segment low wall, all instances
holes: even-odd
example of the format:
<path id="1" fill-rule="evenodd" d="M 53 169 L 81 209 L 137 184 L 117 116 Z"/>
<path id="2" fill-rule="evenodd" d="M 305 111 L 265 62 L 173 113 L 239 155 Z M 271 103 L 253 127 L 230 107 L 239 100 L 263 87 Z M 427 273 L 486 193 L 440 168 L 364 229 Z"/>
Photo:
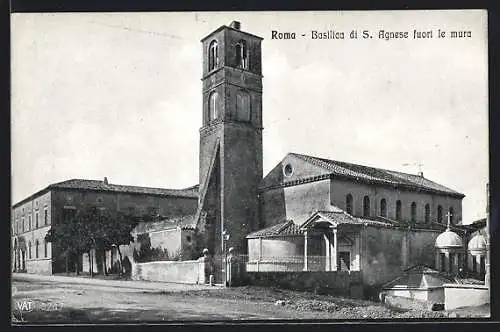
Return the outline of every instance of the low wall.
<path id="1" fill-rule="evenodd" d="M 481 285 L 453 284 L 444 284 L 445 304 L 445 310 L 449 310 L 462 307 L 477 306 L 485 304 L 490 303 L 490 292 L 487 286 Z"/>
<path id="2" fill-rule="evenodd" d="M 411 298 L 403 296 L 399 296 L 390 294 L 383 295 L 383 303 L 390 307 L 406 309 L 428 310 L 433 306 L 430 304 L 425 301 L 414 298 Z"/>
<path id="3" fill-rule="evenodd" d="M 47 258 L 43 259 L 27 260 L 25 263 L 26 272 L 28 273 L 39 274 L 51 275 L 52 273 L 52 262 L 51 258 Z"/>
<path id="4" fill-rule="evenodd" d="M 246 272 L 246 281 L 251 284 L 263 286 L 276 286 L 284 288 L 300 290 L 317 291 L 321 293 L 325 293 L 356 298 L 363 298 L 363 288 L 361 282 L 361 277 L 360 272 L 354 271 L 349 272 L 329 271 L 311 271 L 289 272 Z"/>
<path id="5" fill-rule="evenodd" d="M 132 263 L 132 272 L 131 276 L 132 280 L 141 280 L 165 282 L 169 282 L 193 284 L 198 284 L 202 277 L 200 274 L 204 274 L 203 267 L 198 260 L 192 261 L 162 261 L 142 263 Z"/>

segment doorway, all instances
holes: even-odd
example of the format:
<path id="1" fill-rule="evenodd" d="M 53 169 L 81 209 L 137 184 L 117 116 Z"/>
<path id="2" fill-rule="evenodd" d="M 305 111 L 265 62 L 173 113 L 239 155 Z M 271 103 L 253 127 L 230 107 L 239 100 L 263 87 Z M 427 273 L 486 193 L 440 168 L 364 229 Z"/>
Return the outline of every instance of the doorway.
<path id="1" fill-rule="evenodd" d="M 351 265 L 350 252 L 342 251 L 340 253 L 339 251 L 337 262 L 337 270 L 340 271 L 350 271 L 351 267 Z"/>

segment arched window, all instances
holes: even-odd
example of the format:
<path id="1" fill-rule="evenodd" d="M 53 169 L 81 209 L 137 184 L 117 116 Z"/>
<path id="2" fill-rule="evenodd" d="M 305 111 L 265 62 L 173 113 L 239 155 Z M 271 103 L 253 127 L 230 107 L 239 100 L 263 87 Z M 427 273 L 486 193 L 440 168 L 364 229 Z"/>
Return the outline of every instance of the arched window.
<path id="1" fill-rule="evenodd" d="M 387 211 L 386 200 L 384 197 L 382 200 L 381 198 L 380 205 L 380 215 L 383 217 L 387 217 Z"/>
<path id="2" fill-rule="evenodd" d="M 445 272 L 446 270 L 445 260 L 446 258 L 445 253 L 440 253 L 440 271 Z"/>
<path id="3" fill-rule="evenodd" d="M 244 121 L 246 122 L 250 121 L 251 107 L 250 99 L 250 95 L 247 92 L 243 91 L 238 91 L 237 95 L 236 112 L 236 117 L 238 121 Z"/>
<path id="4" fill-rule="evenodd" d="M 36 228 L 40 227 L 39 226 L 39 215 L 38 210 L 35 215 L 35 220 Z"/>
<path id="5" fill-rule="evenodd" d="M 417 203 L 413 202 L 411 204 L 411 222 L 415 222 L 416 220 L 416 204 Z"/>
<path id="6" fill-rule="evenodd" d="M 218 67 L 218 61 L 219 63 L 218 54 L 218 46 L 216 41 L 215 40 L 211 42 L 209 46 L 209 71 L 210 71 Z"/>
<path id="7" fill-rule="evenodd" d="M 365 217 L 369 217 L 370 215 L 370 200 L 368 196 L 364 196 L 363 201 L 363 216 Z"/>
<path id="8" fill-rule="evenodd" d="M 39 258 L 39 242 L 40 241 L 36 240 L 35 245 L 35 258 Z"/>
<path id="9" fill-rule="evenodd" d="M 25 225 L 24 221 L 24 217 L 22 220 L 22 225 L 21 232 L 24 232 Z"/>
<path id="10" fill-rule="evenodd" d="M 245 40 L 240 40 L 236 45 L 236 66 L 241 68 L 248 69 L 248 54 L 247 45 Z"/>
<path id="11" fill-rule="evenodd" d="M 396 220 L 401 220 L 402 216 L 402 205 L 400 200 L 397 200 L 396 205 Z"/>
<path id="12" fill-rule="evenodd" d="M 426 204 L 425 207 L 425 223 L 429 223 L 430 221 L 430 208 L 429 204 Z"/>
<path id="13" fill-rule="evenodd" d="M 45 240 L 44 242 L 44 257 L 47 257 L 48 255 L 48 244 Z"/>
<path id="14" fill-rule="evenodd" d="M 346 197 L 346 211 L 347 213 L 352 215 L 353 211 L 353 198 L 351 194 L 348 194 Z"/>
<path id="15" fill-rule="evenodd" d="M 219 116 L 219 100 L 217 92 L 212 92 L 209 97 L 209 120 L 214 120 L 218 118 Z"/>
<path id="16" fill-rule="evenodd" d="M 437 212 L 437 219 L 438 223 L 442 223 L 443 221 L 443 210 L 441 205 L 438 205 Z"/>
<path id="17" fill-rule="evenodd" d="M 28 258 L 31 259 L 32 257 L 32 248 L 31 241 L 29 241 L 28 244 Z"/>
<path id="18" fill-rule="evenodd" d="M 449 210 L 450 220 L 450 224 L 454 224 L 454 212 L 453 207 L 450 207 Z"/>
<path id="19" fill-rule="evenodd" d="M 477 273 L 477 265 L 476 258 L 473 254 L 472 259 L 472 271 L 473 273 Z"/>

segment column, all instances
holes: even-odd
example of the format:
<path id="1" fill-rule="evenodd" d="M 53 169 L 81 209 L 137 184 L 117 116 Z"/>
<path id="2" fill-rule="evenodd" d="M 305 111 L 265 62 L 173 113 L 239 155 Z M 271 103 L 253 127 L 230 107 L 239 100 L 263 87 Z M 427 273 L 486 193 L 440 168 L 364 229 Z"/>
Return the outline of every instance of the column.
<path id="1" fill-rule="evenodd" d="M 308 271 L 308 234 L 307 229 L 304 233 L 304 264 L 303 271 Z"/>
<path id="2" fill-rule="evenodd" d="M 331 271 L 331 247 L 329 239 L 327 234 L 324 234 L 325 246 L 325 253 L 326 259 L 325 270 L 327 271 Z"/>
<path id="3" fill-rule="evenodd" d="M 338 261 L 338 251 L 337 241 L 338 243 L 337 229 L 333 229 L 333 236 L 334 234 L 333 245 L 333 269 L 334 271 L 338 271 L 337 261 Z"/>

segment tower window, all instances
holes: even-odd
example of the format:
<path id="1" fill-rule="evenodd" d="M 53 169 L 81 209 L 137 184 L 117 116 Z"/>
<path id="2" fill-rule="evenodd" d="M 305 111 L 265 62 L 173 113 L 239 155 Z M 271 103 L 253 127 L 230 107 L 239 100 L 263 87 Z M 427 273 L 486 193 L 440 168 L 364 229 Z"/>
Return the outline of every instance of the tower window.
<path id="1" fill-rule="evenodd" d="M 439 205 L 437 209 L 437 219 L 438 223 L 442 223 L 443 221 L 443 210 L 441 205 Z"/>
<path id="2" fill-rule="evenodd" d="M 396 220 L 401 220 L 402 216 L 402 205 L 400 200 L 397 200 L 396 205 Z"/>
<path id="3" fill-rule="evenodd" d="M 353 209 L 353 198 L 351 194 L 348 194 L 346 197 L 346 211 L 347 213 L 352 215 Z"/>
<path id="4" fill-rule="evenodd" d="M 236 113 L 236 117 L 238 121 L 243 121 L 247 122 L 250 121 L 251 106 L 250 103 L 250 96 L 247 92 L 243 91 L 239 91 L 237 94 Z"/>
<path id="5" fill-rule="evenodd" d="M 453 270 L 454 264 L 455 255 L 453 253 L 449 253 L 448 267 L 448 271 L 449 273 L 453 273 L 454 269 Z"/>
<path id="6" fill-rule="evenodd" d="M 416 220 L 416 203 L 414 202 L 412 202 L 411 207 L 411 222 L 415 222 Z"/>
<path id="7" fill-rule="evenodd" d="M 39 258 L 39 242 L 40 241 L 36 240 L 35 245 L 35 258 Z"/>
<path id="8" fill-rule="evenodd" d="M 369 217 L 370 215 L 370 200 L 368 196 L 364 196 L 363 201 L 363 216 L 365 217 Z"/>
<path id="9" fill-rule="evenodd" d="M 384 199 L 381 199 L 380 204 L 380 215 L 383 217 L 387 217 L 387 212 L 386 199 L 382 198 Z"/>
<path id="10" fill-rule="evenodd" d="M 209 46 L 209 71 L 210 71 L 218 67 L 218 61 L 219 63 L 218 54 L 218 46 L 216 41 L 215 40 L 211 42 Z"/>
<path id="11" fill-rule="evenodd" d="M 236 66 L 244 69 L 248 69 L 248 56 L 247 45 L 245 40 L 240 40 L 236 45 Z"/>
<path id="12" fill-rule="evenodd" d="M 440 253 L 440 271 L 446 272 L 445 271 L 445 265 L 446 267 L 445 262 L 445 253 Z"/>
<path id="13" fill-rule="evenodd" d="M 209 121 L 217 119 L 219 116 L 219 103 L 218 96 L 217 92 L 212 92 L 209 97 Z"/>
<path id="14" fill-rule="evenodd" d="M 430 208 L 429 204 L 426 204 L 425 207 L 425 223 L 429 223 L 430 219 Z"/>

